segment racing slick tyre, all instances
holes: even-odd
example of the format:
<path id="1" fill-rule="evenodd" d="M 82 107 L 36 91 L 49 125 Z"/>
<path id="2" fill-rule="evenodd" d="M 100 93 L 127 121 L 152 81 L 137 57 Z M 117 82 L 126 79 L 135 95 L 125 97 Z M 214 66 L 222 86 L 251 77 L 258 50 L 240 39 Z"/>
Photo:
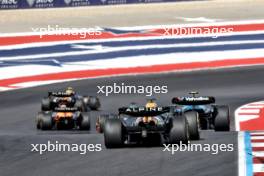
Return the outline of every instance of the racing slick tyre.
<path id="1" fill-rule="evenodd" d="M 83 101 L 81 100 L 76 100 L 74 107 L 76 107 L 78 111 L 85 112 L 89 111 L 88 110 L 85 105 Z"/>
<path id="2" fill-rule="evenodd" d="M 40 129 L 40 119 L 42 118 L 43 114 L 42 112 L 38 112 L 37 116 L 36 117 L 36 128 L 39 129 Z"/>
<path id="3" fill-rule="evenodd" d="M 98 97 L 90 96 L 85 96 L 83 99 L 83 100 L 87 106 L 88 106 L 93 110 L 98 110 L 98 109 L 101 105 Z"/>
<path id="4" fill-rule="evenodd" d="M 172 123 L 172 127 L 169 134 L 169 143 L 173 144 L 177 144 L 181 142 L 184 143 L 188 143 L 189 137 L 188 123 L 185 117 L 183 116 L 176 116 L 175 118 L 174 116 Z"/>
<path id="5" fill-rule="evenodd" d="M 46 98 L 43 98 L 41 102 L 41 110 L 43 111 L 47 111 L 51 110 L 51 105 L 50 100 L 47 96 Z"/>
<path id="6" fill-rule="evenodd" d="M 82 112 L 81 115 L 80 130 L 90 130 L 90 118 L 89 113 L 85 112 Z"/>
<path id="7" fill-rule="evenodd" d="M 123 137 L 123 129 L 122 122 L 118 119 L 108 119 L 105 121 L 104 136 L 104 140 L 106 148 L 115 148 L 122 147 L 124 142 Z"/>
<path id="8" fill-rule="evenodd" d="M 189 128 L 189 133 L 191 141 L 192 140 L 198 140 L 200 139 L 199 128 L 199 114 L 197 112 L 193 111 L 189 111 L 184 114 L 187 120 Z"/>
<path id="9" fill-rule="evenodd" d="M 217 113 L 214 121 L 215 131 L 229 131 L 230 129 L 230 124 L 229 107 L 224 105 L 222 106 L 216 106 L 217 110 Z"/>
<path id="10" fill-rule="evenodd" d="M 41 113 L 37 116 L 39 116 L 39 129 L 44 130 L 51 130 L 53 126 L 52 122 L 52 118 L 50 113 Z"/>

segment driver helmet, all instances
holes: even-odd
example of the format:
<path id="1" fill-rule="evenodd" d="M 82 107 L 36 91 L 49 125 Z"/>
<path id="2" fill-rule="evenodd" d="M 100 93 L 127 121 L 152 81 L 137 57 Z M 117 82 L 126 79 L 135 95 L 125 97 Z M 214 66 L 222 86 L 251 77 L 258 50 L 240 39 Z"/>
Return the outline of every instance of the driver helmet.
<path id="1" fill-rule="evenodd" d="M 71 87 L 67 87 L 66 92 L 68 94 L 74 94 L 74 89 Z"/>
<path id="2" fill-rule="evenodd" d="M 145 106 L 147 108 L 156 108 L 158 106 L 154 99 L 149 99 L 151 100 L 148 100 Z"/>

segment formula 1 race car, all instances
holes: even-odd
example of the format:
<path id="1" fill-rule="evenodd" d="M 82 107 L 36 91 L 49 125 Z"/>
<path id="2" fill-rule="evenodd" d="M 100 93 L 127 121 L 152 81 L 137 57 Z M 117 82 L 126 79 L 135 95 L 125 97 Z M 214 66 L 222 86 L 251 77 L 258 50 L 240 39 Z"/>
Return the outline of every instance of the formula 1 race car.
<path id="1" fill-rule="evenodd" d="M 41 107 L 42 111 L 48 111 L 53 110 L 60 105 L 65 105 L 68 107 L 74 107 L 78 108 L 79 111 L 83 111 L 85 112 L 90 110 L 98 110 L 98 109 L 100 106 L 100 102 L 98 98 L 97 97 L 89 96 L 81 96 L 76 94 L 70 86 L 65 92 L 50 92 L 48 93 L 48 97 L 43 98 L 41 103 Z"/>
<path id="2" fill-rule="evenodd" d="M 45 130 L 58 129 L 72 129 L 89 130 L 90 128 L 90 117 L 88 112 L 82 112 L 77 110 L 79 109 L 75 108 L 67 107 L 63 105 L 64 106 L 59 107 L 55 107 L 53 111 L 43 111 L 38 113 L 36 119 L 36 123 L 37 129 Z"/>
<path id="3" fill-rule="evenodd" d="M 193 96 L 179 97 L 175 97 L 172 99 L 172 103 L 176 105 L 175 109 L 175 113 L 180 113 L 178 114 L 195 111 L 199 113 L 199 124 L 201 129 L 213 129 L 216 131 L 229 131 L 230 129 L 230 122 L 229 107 L 226 105 L 215 105 L 215 98 L 213 97 L 208 96 L 204 97 L 204 96 L 197 97 L 198 92 L 191 92 L 189 93 Z"/>
<path id="4" fill-rule="evenodd" d="M 118 115 L 111 114 L 105 117 L 103 127 L 104 138 L 106 147 L 109 148 L 121 147 L 125 144 L 138 143 L 145 143 L 159 145 L 164 141 L 166 143 L 177 143 L 181 142 L 186 143 L 190 138 L 190 136 L 194 137 L 199 138 L 198 123 L 198 113 L 192 113 L 188 114 L 193 120 L 188 124 L 187 118 L 184 114 L 180 115 L 174 113 L 173 107 L 162 107 L 156 106 L 152 107 L 148 106 L 144 107 L 129 107 L 125 107 L 119 108 L 119 112 Z"/>

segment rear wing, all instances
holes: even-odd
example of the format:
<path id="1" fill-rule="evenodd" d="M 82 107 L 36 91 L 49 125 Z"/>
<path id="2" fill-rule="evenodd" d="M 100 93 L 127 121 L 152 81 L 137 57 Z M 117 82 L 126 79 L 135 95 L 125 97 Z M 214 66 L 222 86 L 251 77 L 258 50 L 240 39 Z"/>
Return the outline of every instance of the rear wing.
<path id="1" fill-rule="evenodd" d="M 48 96 L 62 97 L 69 97 L 73 96 L 73 93 L 69 93 L 71 94 L 64 92 L 48 92 Z"/>
<path id="2" fill-rule="evenodd" d="M 141 116 L 155 116 L 160 115 L 165 113 L 170 112 L 171 108 L 169 107 L 158 107 L 152 108 L 140 107 L 134 108 L 126 107 L 122 107 L 118 109 L 119 113 L 120 114 L 124 114 L 134 116 L 136 117 Z"/>
<path id="3" fill-rule="evenodd" d="M 74 112 L 78 111 L 78 108 L 74 107 L 56 107 L 54 110 L 54 111 L 59 112 Z"/>
<path id="4" fill-rule="evenodd" d="M 207 96 L 209 97 L 175 97 L 172 99 L 172 103 L 174 104 L 183 105 L 202 105 L 211 104 L 215 103 L 215 98 L 211 96 Z"/>

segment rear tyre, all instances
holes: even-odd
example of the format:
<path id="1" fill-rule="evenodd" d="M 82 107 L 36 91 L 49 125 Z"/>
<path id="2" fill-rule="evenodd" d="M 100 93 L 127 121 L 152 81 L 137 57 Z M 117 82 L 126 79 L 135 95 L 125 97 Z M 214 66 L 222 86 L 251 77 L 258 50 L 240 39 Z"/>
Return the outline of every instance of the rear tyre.
<path id="1" fill-rule="evenodd" d="M 89 113 L 84 112 L 82 113 L 81 114 L 81 119 L 80 126 L 80 130 L 90 130 L 90 118 Z"/>
<path id="2" fill-rule="evenodd" d="M 46 98 L 43 98 L 41 102 L 41 107 L 42 111 L 47 111 L 51 110 L 51 105 L 50 100 L 47 96 Z"/>
<path id="3" fill-rule="evenodd" d="M 39 124 L 39 129 L 44 130 L 51 130 L 53 125 L 52 124 L 52 118 L 50 113 L 40 113 L 39 116 L 39 122 L 38 126 Z"/>
<path id="4" fill-rule="evenodd" d="M 174 116 L 172 123 L 172 127 L 169 134 L 169 142 L 172 144 L 176 144 L 181 142 L 184 143 L 188 143 L 189 137 L 188 123 L 185 117 L 183 116 L 176 116 L 175 118 Z"/>
<path id="5" fill-rule="evenodd" d="M 106 148 L 115 148 L 122 147 L 124 142 L 123 137 L 123 129 L 122 122 L 118 119 L 107 119 L 105 122 L 104 135 L 104 139 Z"/>
<path id="6" fill-rule="evenodd" d="M 42 117 L 42 112 L 38 112 L 37 116 L 36 117 L 36 128 L 39 129 L 40 129 L 40 120 Z"/>
<path id="7" fill-rule="evenodd" d="M 189 111 L 184 114 L 187 120 L 189 128 L 189 133 L 191 141 L 192 140 L 198 140 L 200 139 L 199 128 L 199 114 L 197 112 L 193 111 Z"/>
<path id="8" fill-rule="evenodd" d="M 229 131 L 230 129 L 230 124 L 229 107 L 227 106 L 217 106 L 216 109 L 217 109 L 217 113 L 214 121 L 215 131 Z"/>

